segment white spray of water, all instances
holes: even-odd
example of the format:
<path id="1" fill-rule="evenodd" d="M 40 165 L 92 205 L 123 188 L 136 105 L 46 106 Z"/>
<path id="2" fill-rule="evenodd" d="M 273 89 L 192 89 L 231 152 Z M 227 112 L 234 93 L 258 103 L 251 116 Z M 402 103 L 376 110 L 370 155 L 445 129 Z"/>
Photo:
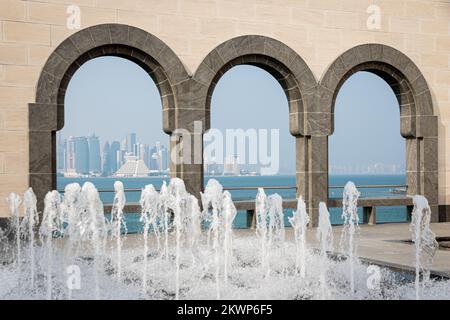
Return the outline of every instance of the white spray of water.
<path id="1" fill-rule="evenodd" d="M 415 195 L 413 199 L 414 208 L 412 212 L 412 219 L 410 229 L 413 241 L 415 245 L 415 267 L 416 273 L 415 280 L 416 298 L 417 300 L 421 299 L 423 288 L 429 283 L 430 275 L 430 268 L 432 264 L 435 253 L 438 247 L 435 234 L 430 229 L 431 210 L 426 198 L 420 195 Z M 420 280 L 420 275 L 422 275 L 422 284 Z"/>
<path id="2" fill-rule="evenodd" d="M 81 192 L 82 202 L 87 206 L 84 209 L 86 214 L 85 221 L 83 221 L 84 227 L 86 231 L 83 237 L 93 246 L 94 252 L 94 271 L 95 293 L 95 298 L 100 300 L 99 273 L 99 266 L 102 264 L 108 230 L 107 226 L 107 222 L 104 215 L 103 204 L 97 190 L 93 184 L 89 182 L 83 184 Z"/>
<path id="3" fill-rule="evenodd" d="M 316 232 L 316 237 L 320 244 L 321 267 L 320 278 L 322 291 L 321 295 L 323 300 L 329 298 L 329 291 L 327 278 L 328 266 L 328 252 L 332 251 L 333 247 L 333 237 L 332 228 L 330 220 L 330 215 L 326 205 L 324 202 L 319 202 L 319 215 L 318 226 Z"/>
<path id="4" fill-rule="evenodd" d="M 223 189 L 220 183 L 214 179 L 209 179 L 204 191 L 201 195 L 202 203 L 204 211 L 203 215 L 210 223 L 207 235 L 207 244 L 211 246 L 211 236 L 213 237 L 212 248 L 214 251 L 215 275 L 216 287 L 216 298 L 220 300 L 220 253 L 220 233 L 221 223 L 219 215 L 222 211 L 223 205 Z"/>
<path id="5" fill-rule="evenodd" d="M 159 242 L 159 227 L 157 223 L 158 215 L 158 206 L 160 197 L 158 193 L 152 185 L 146 185 L 141 194 L 140 204 L 142 208 L 141 213 L 140 221 L 144 223 L 144 231 L 143 235 L 144 239 L 144 246 L 143 257 L 144 261 L 143 272 L 143 277 L 142 281 L 143 287 L 143 293 L 146 294 L 147 290 L 147 280 L 148 258 L 148 237 L 150 226 L 152 226 L 156 237 L 157 238 L 158 248 L 160 247 Z"/>
<path id="6" fill-rule="evenodd" d="M 82 215 L 79 211 L 79 203 L 81 191 L 81 186 L 77 183 L 73 183 L 66 185 L 63 200 L 61 206 L 63 221 L 67 224 L 63 234 L 66 236 L 67 240 L 65 244 L 66 247 L 64 260 L 66 267 L 74 262 L 73 261 L 78 252 L 81 241 L 83 229 L 81 225 L 82 221 Z M 68 298 L 71 299 L 72 295 L 72 291 L 70 286 L 68 286 Z"/>
<path id="7" fill-rule="evenodd" d="M 190 249 L 192 257 L 192 262 L 195 263 L 195 256 L 194 254 L 197 250 L 197 245 L 202 232 L 201 227 L 201 218 L 202 216 L 197 198 L 193 195 L 189 195 L 187 200 L 186 209 L 188 213 L 187 230 L 187 235 L 186 233 L 188 245 Z"/>
<path id="8" fill-rule="evenodd" d="M 164 243 L 164 249 L 163 254 L 166 260 L 168 259 L 169 247 L 169 233 L 170 225 L 169 216 L 170 214 L 168 206 L 170 201 L 170 198 L 168 188 L 165 181 L 164 180 L 160 191 L 160 207 L 159 209 L 163 218 Z"/>
<path id="9" fill-rule="evenodd" d="M 299 197 L 297 205 L 297 210 L 294 212 L 292 217 L 289 217 L 289 221 L 294 229 L 295 242 L 296 246 L 296 268 L 297 272 L 299 271 L 301 277 L 304 278 L 306 275 L 306 256 L 307 252 L 306 243 L 306 232 L 307 226 L 310 220 L 309 216 L 306 210 L 306 205 L 302 197 Z"/>
<path id="10" fill-rule="evenodd" d="M 60 214 L 61 210 L 61 199 L 60 194 L 56 191 L 51 191 L 46 194 L 44 201 L 45 206 L 43 214 L 43 217 L 39 232 L 40 238 L 44 244 L 46 252 L 46 258 L 47 268 L 46 272 L 47 288 L 47 298 L 48 300 L 52 299 L 52 291 L 53 287 L 52 284 L 53 262 L 53 237 L 57 235 L 62 229 L 62 223 Z"/>
<path id="11" fill-rule="evenodd" d="M 179 298 L 180 288 L 180 260 L 182 241 L 182 236 L 184 228 L 184 224 L 186 217 L 186 213 L 183 209 L 183 205 L 185 205 L 187 194 L 183 180 L 176 178 L 172 178 L 169 184 L 168 192 L 170 201 L 169 202 L 169 207 L 172 211 L 174 215 L 174 223 L 176 235 L 176 254 L 175 258 L 176 270 L 175 278 L 176 286 L 176 300 L 180 299 Z"/>
<path id="12" fill-rule="evenodd" d="M 11 218 L 14 220 L 13 227 L 15 237 L 16 247 L 16 264 L 19 271 L 21 267 L 21 243 L 20 236 L 21 238 L 20 218 L 19 207 L 21 203 L 21 197 L 15 193 L 12 193 L 8 196 L 7 201 L 9 205 Z"/>
<path id="13" fill-rule="evenodd" d="M 356 261 L 356 247 L 355 234 L 357 230 L 359 221 L 357 205 L 357 202 L 360 195 L 354 183 L 350 181 L 344 186 L 343 197 L 343 207 L 342 218 L 344 221 L 341 237 L 341 249 L 347 257 L 349 265 L 350 279 L 350 288 L 352 293 L 354 293 L 355 289 L 354 270 Z"/>
<path id="14" fill-rule="evenodd" d="M 256 234 L 260 240 L 261 248 L 261 267 L 266 276 L 270 271 L 268 261 L 268 232 L 267 228 L 268 212 L 268 202 L 267 197 L 263 188 L 259 188 L 257 193 L 255 205 L 256 223 Z"/>
<path id="15" fill-rule="evenodd" d="M 231 267 L 231 263 L 233 255 L 232 254 L 233 232 L 232 228 L 234 219 L 235 219 L 237 212 L 232 200 L 231 195 L 227 190 L 223 194 L 223 218 L 224 224 L 223 228 L 224 238 L 224 281 L 226 286 L 228 282 L 229 270 Z"/>
<path id="16" fill-rule="evenodd" d="M 116 181 L 114 184 L 115 195 L 114 197 L 111 215 L 112 233 L 116 241 L 116 248 L 117 266 L 116 275 L 119 282 L 121 278 L 122 268 L 121 264 L 122 244 L 122 236 L 121 238 L 122 229 L 124 229 L 126 235 L 127 231 L 125 221 L 123 215 L 123 210 L 125 206 L 126 201 L 123 183 L 120 181 Z"/>
<path id="17" fill-rule="evenodd" d="M 282 197 L 278 194 L 274 194 L 267 197 L 268 206 L 269 228 L 269 237 L 268 241 L 269 249 L 275 243 L 279 243 L 284 241 L 285 236 L 284 215 L 282 204 Z"/>
<path id="18" fill-rule="evenodd" d="M 37 205 L 37 200 L 33 191 L 30 187 L 24 194 L 24 217 L 22 223 L 24 232 L 28 241 L 29 252 L 30 256 L 30 285 L 32 290 L 34 289 L 35 277 L 35 232 L 36 226 L 38 222 Z"/>

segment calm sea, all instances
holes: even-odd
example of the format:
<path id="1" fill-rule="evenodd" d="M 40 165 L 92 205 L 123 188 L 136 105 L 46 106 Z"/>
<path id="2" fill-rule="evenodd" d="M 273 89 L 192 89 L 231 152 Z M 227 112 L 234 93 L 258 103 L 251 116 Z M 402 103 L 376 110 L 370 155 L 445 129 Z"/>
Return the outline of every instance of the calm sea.
<path id="1" fill-rule="evenodd" d="M 76 182 L 81 184 L 87 181 L 91 181 L 96 186 L 98 190 L 112 190 L 114 182 L 118 180 L 123 182 L 125 189 L 138 189 L 143 187 L 148 184 L 153 184 L 158 190 L 164 181 L 168 182 L 169 178 L 154 177 L 138 178 L 68 178 L 58 177 L 58 190 L 63 190 L 66 185 L 70 183 Z M 205 177 L 205 186 L 209 179 L 213 178 L 218 180 L 224 187 L 263 186 L 295 186 L 295 176 L 289 175 L 284 176 L 229 176 Z M 405 175 L 335 175 L 329 177 L 329 186 L 343 186 L 347 181 L 352 181 L 357 185 L 401 185 L 405 184 Z M 377 223 L 390 222 L 403 222 L 407 220 L 407 212 L 406 207 L 377 207 Z M 372 188 L 368 189 L 360 189 L 361 197 L 382 197 L 397 196 L 392 192 L 392 188 Z M 139 218 L 139 213 L 134 214 L 128 214 L 126 217 L 128 232 L 139 232 L 142 228 Z M 256 190 L 232 190 L 231 193 L 234 200 L 245 200 L 254 199 L 256 195 Z M 275 189 L 266 188 L 265 190 L 268 195 L 276 193 L 280 194 L 284 199 L 295 198 L 295 189 Z M 331 223 L 336 224 L 342 224 L 341 214 L 342 208 L 330 208 Z M 244 228 L 247 224 L 245 211 L 238 213 L 234 224 L 235 228 Z M 127 202 L 138 202 L 140 197 L 140 192 L 126 192 Z M 342 188 L 337 187 L 329 189 L 329 196 L 332 198 L 338 198 L 342 197 Z M 104 203 L 111 203 L 115 194 L 111 192 L 101 193 L 101 198 Z M 285 209 L 285 222 L 288 227 L 289 224 L 287 218 L 292 215 L 292 209 Z M 362 208 L 359 209 L 360 221 L 362 221 Z"/>

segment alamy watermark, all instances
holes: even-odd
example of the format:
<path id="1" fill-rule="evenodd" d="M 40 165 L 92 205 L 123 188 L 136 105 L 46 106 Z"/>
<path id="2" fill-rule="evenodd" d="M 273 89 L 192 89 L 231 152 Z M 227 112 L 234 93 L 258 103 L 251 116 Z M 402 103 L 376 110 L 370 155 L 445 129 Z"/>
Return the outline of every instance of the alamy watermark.
<path id="1" fill-rule="evenodd" d="M 203 137 L 203 125 L 201 121 L 194 121 L 194 132 L 184 129 L 176 129 L 171 136 L 171 160 L 174 165 L 185 164 L 203 164 L 205 159 L 206 164 L 215 164 L 229 166 L 237 168 L 241 165 L 255 165 L 259 167 L 261 175 L 273 175 L 278 173 L 280 161 L 280 138 L 279 129 L 243 129 L 239 128 L 235 129 L 226 129 L 225 132 L 215 128 L 211 128 Z"/>
<path id="2" fill-rule="evenodd" d="M 79 6 L 75 5 L 70 5 L 69 7 L 68 5 L 66 12 L 68 15 L 66 22 L 66 27 L 70 30 L 77 30 L 81 28 L 81 10 Z"/>
<path id="3" fill-rule="evenodd" d="M 66 277 L 67 275 L 66 282 L 67 288 L 70 290 L 80 290 L 81 288 L 81 271 L 79 266 L 75 265 L 71 265 L 66 267 Z"/>
<path id="4" fill-rule="evenodd" d="M 366 11 L 366 12 L 371 15 L 367 18 L 366 25 L 369 30 L 380 30 L 381 28 L 381 8 L 377 5 L 372 4 L 368 7 Z"/>

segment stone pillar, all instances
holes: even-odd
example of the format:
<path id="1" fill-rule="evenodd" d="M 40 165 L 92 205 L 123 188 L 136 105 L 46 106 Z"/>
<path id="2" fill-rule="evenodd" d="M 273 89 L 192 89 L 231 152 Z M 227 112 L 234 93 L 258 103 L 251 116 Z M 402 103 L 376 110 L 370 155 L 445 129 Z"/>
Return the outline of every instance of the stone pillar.
<path id="1" fill-rule="evenodd" d="M 30 103 L 29 109 L 29 185 L 35 193 L 38 200 L 38 211 L 43 211 L 43 200 L 47 192 L 56 189 L 56 131 L 60 129 L 63 125 L 63 106 L 59 106 L 55 104 L 50 104 Z"/>
<path id="2" fill-rule="evenodd" d="M 439 222 L 438 193 L 438 189 L 437 152 L 433 151 L 436 150 L 438 146 L 438 141 L 437 137 L 425 137 L 420 140 L 421 147 L 422 153 L 421 151 L 420 168 L 421 168 L 420 175 L 421 194 L 423 194 L 427 199 L 431 209 L 432 214 L 431 218 L 431 222 Z"/>
<path id="3" fill-rule="evenodd" d="M 407 196 L 413 196 L 420 193 L 419 165 L 420 146 L 418 142 L 419 140 L 416 138 L 407 137 L 406 140 L 406 172 Z"/>
<path id="4" fill-rule="evenodd" d="M 328 197 L 328 135 L 322 135 L 320 136 L 311 136 L 309 139 L 309 171 L 310 177 L 309 181 L 310 185 L 309 188 L 310 192 L 309 203 L 309 211 L 311 219 L 311 227 L 318 227 L 319 202 L 323 202 L 327 203 Z"/>
<path id="5" fill-rule="evenodd" d="M 308 160 L 308 138 L 303 136 L 298 135 L 300 136 L 296 136 L 296 178 L 297 198 L 302 197 L 308 206 L 309 196 L 309 183 Z"/>
<path id="6" fill-rule="evenodd" d="M 176 160 L 177 164 L 172 164 L 171 169 L 176 169 L 170 174 L 184 180 L 185 185 L 188 192 L 196 196 L 200 200 L 200 193 L 203 189 L 203 133 L 208 129 L 209 119 L 206 119 L 205 103 L 207 87 L 199 82 L 189 79 L 174 86 L 175 95 L 177 104 L 175 115 L 175 124 L 176 126 L 171 135 L 171 154 L 178 153 L 178 157 L 172 156 L 171 162 Z"/>
<path id="7" fill-rule="evenodd" d="M 437 116 L 429 115 L 425 116 L 417 116 L 417 127 L 419 150 L 419 158 L 418 156 L 419 164 L 420 194 L 426 197 L 430 206 L 432 214 L 431 218 L 431 222 L 439 222 L 438 197 L 438 134 L 437 130 L 438 122 Z"/>

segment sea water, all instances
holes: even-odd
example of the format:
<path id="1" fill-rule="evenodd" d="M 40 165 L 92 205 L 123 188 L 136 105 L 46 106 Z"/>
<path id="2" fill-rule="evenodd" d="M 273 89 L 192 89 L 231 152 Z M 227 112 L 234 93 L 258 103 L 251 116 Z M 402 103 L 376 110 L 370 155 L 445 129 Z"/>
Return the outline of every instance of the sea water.
<path id="1" fill-rule="evenodd" d="M 63 190 L 66 185 L 74 182 L 82 184 L 86 181 L 91 181 L 100 190 L 111 190 L 112 192 L 100 192 L 101 200 L 105 203 L 112 203 L 114 199 L 114 181 L 121 181 L 125 189 L 138 189 L 139 191 L 126 192 L 127 203 L 139 203 L 141 191 L 147 184 L 153 184 L 158 191 L 163 182 L 169 183 L 170 177 L 122 178 L 105 178 L 101 177 L 79 178 L 73 178 L 57 177 L 58 190 Z M 342 188 L 330 188 L 329 193 L 329 198 L 342 198 L 343 187 L 347 181 L 353 181 L 357 186 L 362 185 L 404 185 L 406 180 L 405 175 L 334 175 L 329 177 L 329 186 L 342 186 Z M 211 179 L 215 179 L 221 183 L 224 188 L 231 187 L 288 186 L 295 186 L 295 175 L 278 175 L 276 176 L 206 176 L 204 186 Z M 396 206 L 394 207 L 377 207 L 377 222 L 407 222 L 407 211 L 405 206 Z M 361 198 L 372 197 L 390 197 L 399 195 L 392 192 L 391 188 L 372 188 L 368 189 L 360 189 Z M 142 225 L 140 221 L 140 213 L 125 214 L 128 233 L 142 232 Z M 257 194 L 256 190 L 230 190 L 233 200 L 254 200 Z M 293 199 L 297 196 L 295 189 L 277 189 L 263 188 L 268 196 L 277 193 L 284 199 Z M 343 223 L 341 216 L 341 208 L 329 208 L 330 220 L 333 225 L 338 225 Z M 244 211 L 238 211 L 234 224 L 234 228 L 247 228 L 247 216 Z M 294 209 L 284 209 L 285 226 L 290 227 L 289 220 L 293 213 Z M 362 222 L 362 207 L 357 211 Z M 109 220 L 109 213 L 105 212 Z"/>

